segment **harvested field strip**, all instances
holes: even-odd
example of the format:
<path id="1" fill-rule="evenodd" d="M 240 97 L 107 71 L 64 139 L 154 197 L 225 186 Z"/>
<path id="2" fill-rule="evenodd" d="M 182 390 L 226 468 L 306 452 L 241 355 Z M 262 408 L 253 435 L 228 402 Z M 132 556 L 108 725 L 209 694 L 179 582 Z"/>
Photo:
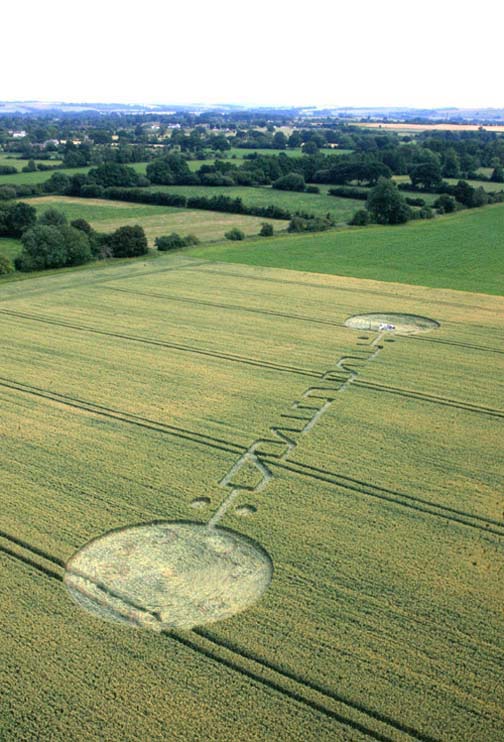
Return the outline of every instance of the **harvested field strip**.
<path id="1" fill-rule="evenodd" d="M 344 725 L 380 742 L 399 742 L 402 733 L 421 742 L 437 742 L 435 739 L 380 713 L 354 702 L 297 675 L 285 671 L 281 668 L 231 643 L 218 639 L 210 634 L 200 630 L 189 632 L 161 632 L 167 637 L 246 677 L 298 702 L 320 712 Z M 0 543 L 0 551 L 28 566 L 36 569 L 43 575 L 60 582 L 63 582 L 63 573 L 50 568 L 32 557 L 41 553 L 37 548 L 24 542 L 22 551 Z M 59 567 L 61 560 L 46 554 L 45 559 Z M 381 726 L 376 730 L 367 726 L 370 718 Z M 5 534 L 0 537 L 17 545 L 17 540 Z"/>
<path id="2" fill-rule="evenodd" d="M 378 499 L 386 501 L 430 515 L 436 516 L 497 536 L 504 536 L 504 525 L 497 520 L 472 514 L 414 496 L 398 492 L 320 468 L 309 465 L 299 461 L 291 460 L 287 462 L 281 462 L 267 455 L 265 459 L 270 467 L 283 469 L 316 480 L 332 484 L 344 489 Z"/>
<path id="3" fill-rule="evenodd" d="M 197 432 L 159 422 L 120 410 L 106 407 L 95 403 L 24 384 L 0 377 L 0 385 L 16 391 L 47 399 L 65 406 L 83 410 L 93 414 L 102 416 L 122 422 L 180 438 L 209 447 L 216 448 L 232 453 L 241 453 L 244 449 L 238 444 L 214 437 L 201 434 Z"/>
<path id="4" fill-rule="evenodd" d="M 38 322 L 96 334 L 155 346 L 217 358 L 233 362 L 265 368 L 282 372 L 315 378 L 319 378 L 319 373 L 309 370 L 237 355 L 218 352 L 181 344 L 155 340 L 143 337 L 110 332 L 87 326 L 71 323 L 40 315 L 31 314 L 4 309 L 0 309 L 0 313 L 6 316 Z"/>
<path id="5" fill-rule="evenodd" d="M 488 415 L 499 418 L 504 418 L 504 411 L 472 404 L 469 402 L 458 401 L 443 397 L 439 397 L 409 390 L 363 381 L 357 381 L 353 384 L 358 387 L 362 387 L 374 391 L 394 394 L 436 404 L 452 407 L 471 412 Z"/>
<path id="6" fill-rule="evenodd" d="M 232 304 L 226 304 L 214 302 L 192 299 L 188 297 L 139 291 L 127 289 L 121 289 L 109 286 L 99 287 L 102 289 L 143 296 L 150 298 L 157 298 L 165 300 L 226 309 L 230 310 L 247 312 L 277 317 L 280 317 L 313 323 L 340 327 L 344 327 L 343 322 L 338 322 L 300 315 L 274 311 L 257 309 L 250 307 Z"/>

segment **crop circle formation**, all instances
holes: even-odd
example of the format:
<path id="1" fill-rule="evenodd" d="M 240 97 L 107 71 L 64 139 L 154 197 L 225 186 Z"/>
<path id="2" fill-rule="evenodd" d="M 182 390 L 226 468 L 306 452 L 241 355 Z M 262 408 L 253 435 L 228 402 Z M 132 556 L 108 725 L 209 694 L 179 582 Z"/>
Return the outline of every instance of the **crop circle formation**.
<path id="1" fill-rule="evenodd" d="M 269 555 L 257 544 L 248 538 L 229 529 L 212 527 L 205 524 L 184 522 L 159 522 L 128 527 L 110 532 L 91 541 L 74 554 L 66 565 L 64 582 L 72 598 L 81 606 L 100 618 L 151 629 L 158 632 L 173 629 L 188 629 L 227 618 L 248 608 L 258 600 L 267 588 L 272 578 L 273 568 Z"/>
<path id="2" fill-rule="evenodd" d="M 404 334 L 410 334 L 426 332 L 436 329 L 440 327 L 440 323 L 435 320 L 425 317 L 417 315 L 401 313 L 366 313 L 349 317 L 344 323 L 346 327 L 360 330 L 397 332 Z"/>

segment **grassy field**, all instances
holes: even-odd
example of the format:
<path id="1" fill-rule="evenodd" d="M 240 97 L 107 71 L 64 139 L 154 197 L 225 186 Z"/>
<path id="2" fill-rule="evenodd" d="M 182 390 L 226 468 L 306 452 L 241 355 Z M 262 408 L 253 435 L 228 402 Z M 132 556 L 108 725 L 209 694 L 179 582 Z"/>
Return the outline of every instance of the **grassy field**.
<path id="1" fill-rule="evenodd" d="M 61 169 L 50 171 L 20 172 L 15 175 L 0 175 L 0 185 L 11 185 L 24 184 L 33 185 L 42 183 L 48 180 L 54 172 L 63 173 L 70 176 L 80 173 L 86 173 L 89 171 L 89 167 L 80 167 L 82 168 Z"/>
<path id="2" fill-rule="evenodd" d="M 0 166 L 5 166 L 16 167 L 20 172 L 23 167 L 28 165 L 29 161 L 30 160 L 17 157 L 10 156 L 5 153 L 0 153 Z M 35 159 L 35 163 L 38 164 L 51 165 L 49 166 L 60 165 L 62 162 L 62 160 L 39 160 Z M 47 173 L 50 177 L 51 172 Z"/>
<path id="3" fill-rule="evenodd" d="M 363 207 L 363 202 L 359 200 L 333 197 L 327 194 L 328 187 L 321 187 L 321 194 L 311 194 L 277 190 L 270 187 L 216 187 L 194 186 L 152 186 L 147 190 L 181 194 L 188 197 L 195 196 L 201 196 L 210 197 L 220 195 L 224 195 L 230 198 L 241 198 L 245 205 L 265 207 L 272 204 L 289 210 L 293 212 L 299 210 L 323 216 L 330 212 L 338 223 L 348 221 L 356 210 Z"/>
<path id="4" fill-rule="evenodd" d="M 478 209 L 461 211 L 456 214 L 430 220 L 409 222 L 406 226 L 356 228 L 311 235 L 290 235 L 277 240 L 267 239 L 249 243 L 243 248 L 221 244 L 203 249 L 196 248 L 191 255 L 217 261 L 301 270 L 382 280 L 495 294 L 503 294 L 504 254 L 502 250 L 502 237 L 504 226 L 504 205 L 499 204 Z"/>
<path id="5" fill-rule="evenodd" d="M 2 475 L 0 671 L 4 702 L 0 711 L 1 739 L 162 739 L 168 727 L 172 739 L 309 740 L 445 740 L 452 742 L 500 739 L 503 721 L 501 616 L 503 512 L 497 450 L 502 439 L 504 300 L 496 297 L 294 271 L 204 261 L 179 254 L 0 284 Z M 222 525 L 259 543 L 273 559 L 273 581 L 260 601 L 241 614 L 198 630 L 175 630 L 159 634 L 101 621 L 74 604 L 62 585 L 63 565 L 88 540 L 113 528 L 161 519 L 205 523 L 220 507 Z M 348 315 L 383 310 L 433 317 L 441 328 L 421 336 L 383 338 L 343 327 Z M 235 466 L 251 449 L 269 472 L 264 487 L 257 484 L 258 469 Z"/>
<path id="6" fill-rule="evenodd" d="M 255 149 L 233 148 L 223 154 L 224 156 L 231 159 L 235 157 L 238 159 L 245 159 L 247 155 L 255 153 L 259 155 L 269 156 L 278 155 L 283 152 L 285 154 L 290 157 L 301 157 L 303 154 L 301 148 L 290 148 L 285 150 L 265 149 Z M 324 148 L 319 151 L 326 155 L 338 155 L 349 154 L 352 150 L 347 149 L 329 148 Z"/>
<path id="7" fill-rule="evenodd" d="M 56 208 L 65 213 L 69 221 L 79 218 L 86 219 L 97 231 L 110 232 L 124 225 L 141 224 L 145 230 L 150 245 L 153 246 L 155 237 L 175 232 L 185 235 L 191 232 L 202 241 L 208 241 L 222 239 L 225 232 L 234 227 L 241 229 L 247 235 L 258 234 L 264 219 L 244 215 L 230 214 L 200 210 L 193 210 L 111 201 L 109 200 L 48 196 L 32 199 L 28 202 L 41 213 L 48 208 Z M 279 220 L 266 220 L 278 230 L 284 230 L 287 222 Z"/>
<path id="8" fill-rule="evenodd" d="M 0 238 L 0 255 L 5 255 L 12 260 L 18 255 L 21 250 L 21 245 L 20 241 L 16 239 L 6 238 Z"/>

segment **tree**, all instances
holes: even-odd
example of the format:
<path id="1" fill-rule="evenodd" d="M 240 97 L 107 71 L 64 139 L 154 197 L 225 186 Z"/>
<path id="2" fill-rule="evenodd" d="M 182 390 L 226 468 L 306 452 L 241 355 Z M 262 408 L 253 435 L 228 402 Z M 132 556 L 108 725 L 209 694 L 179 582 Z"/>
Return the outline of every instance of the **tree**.
<path id="1" fill-rule="evenodd" d="M 67 219 L 64 213 L 54 208 L 48 208 L 39 216 L 38 220 L 38 224 L 44 225 L 55 226 L 63 226 L 67 224 Z"/>
<path id="2" fill-rule="evenodd" d="M 29 271 L 63 267 L 67 265 L 77 265 L 89 261 L 92 257 L 88 238 L 85 234 L 67 225 L 60 226 L 37 224 L 23 234 L 22 239 L 23 249 L 21 255 L 15 261 L 16 267 L 22 271 Z"/>
<path id="3" fill-rule="evenodd" d="M 155 244 L 159 251 L 165 251 L 182 248 L 186 245 L 185 239 L 177 233 L 174 232 L 169 235 L 164 236 L 160 236 L 155 239 Z"/>
<path id="4" fill-rule="evenodd" d="M 24 172 L 35 172 L 37 169 L 34 159 L 30 159 L 27 165 L 22 168 L 23 173 Z"/>
<path id="5" fill-rule="evenodd" d="M 311 140 L 311 141 L 306 142 L 302 147 L 302 153 L 305 155 L 315 155 L 318 153 L 319 149 L 316 142 Z"/>
<path id="6" fill-rule="evenodd" d="M 300 147 L 303 142 L 303 140 L 302 136 L 299 131 L 293 131 L 288 140 L 288 144 L 289 148 L 296 148 Z"/>
<path id="7" fill-rule="evenodd" d="M 455 150 L 452 148 L 446 151 L 442 169 L 442 173 L 443 177 L 450 178 L 456 178 L 460 177 L 460 160 Z"/>
<path id="8" fill-rule="evenodd" d="M 354 214 L 349 224 L 353 226 L 365 226 L 369 224 L 370 220 L 370 212 L 366 209 L 358 209 Z"/>
<path id="9" fill-rule="evenodd" d="M 305 181 L 303 175 L 293 172 L 279 178 L 273 182 L 272 187 L 276 189 L 292 191 L 304 191 L 305 187 Z"/>
<path id="10" fill-rule="evenodd" d="M 453 194 L 458 202 L 469 208 L 472 207 L 475 190 L 470 184 L 463 180 L 459 180 L 453 190 Z"/>
<path id="11" fill-rule="evenodd" d="M 36 211 L 34 207 L 22 202 L 6 205 L 0 207 L 0 236 L 13 237 L 17 238 L 21 237 L 24 232 L 35 224 L 36 220 Z"/>
<path id="12" fill-rule="evenodd" d="M 138 180 L 139 176 L 133 168 L 123 164 L 115 162 L 110 162 L 91 169 L 88 174 L 88 179 L 104 187 L 114 187 L 118 186 L 129 187 L 134 187 L 138 185 Z"/>
<path id="13" fill-rule="evenodd" d="M 70 187 L 71 179 L 64 173 L 54 172 L 48 180 L 44 182 L 43 187 L 44 191 L 48 193 L 55 193 L 64 194 Z"/>
<path id="14" fill-rule="evenodd" d="M 190 170 L 185 158 L 177 154 L 172 154 L 165 157 L 155 159 L 147 165 L 146 172 L 147 176 L 152 183 L 158 184 L 171 185 L 176 183 L 181 184 L 194 182 L 195 175 Z"/>
<path id="15" fill-rule="evenodd" d="M 111 249 L 113 257 L 135 257 L 148 253 L 148 245 L 144 230 L 139 224 L 133 226 L 125 226 L 121 227 L 111 234 L 108 241 Z"/>
<path id="16" fill-rule="evenodd" d="M 434 161 L 422 162 L 414 165 L 409 168 L 409 173 L 411 181 L 414 187 L 422 186 L 427 190 L 431 189 L 439 185 L 442 182 L 441 169 L 438 163 Z"/>
<path id="17" fill-rule="evenodd" d="M 274 135 L 272 141 L 274 150 L 275 149 L 285 150 L 287 146 L 287 139 L 284 133 L 278 130 Z"/>
<path id="18" fill-rule="evenodd" d="M 405 223 L 411 217 L 411 211 L 394 182 L 385 178 L 380 178 L 376 186 L 370 191 L 366 205 L 374 221 L 380 224 L 398 224 Z"/>
<path id="19" fill-rule="evenodd" d="M 498 165 L 494 168 L 494 169 L 491 175 L 491 181 L 493 182 L 500 183 L 504 183 L 504 170 L 502 166 Z"/>
<path id="20" fill-rule="evenodd" d="M 11 273 L 14 271 L 14 267 L 12 263 L 8 257 L 0 254 L 0 275 L 6 275 Z"/>
<path id="21" fill-rule="evenodd" d="M 273 236 L 274 232 L 274 228 L 272 224 L 270 223 L 264 222 L 266 223 L 262 223 L 260 232 L 259 233 L 260 236 L 267 237 Z"/>
<path id="22" fill-rule="evenodd" d="M 245 239 L 245 235 L 243 231 L 237 228 L 233 228 L 224 234 L 225 238 L 232 241 L 240 241 Z"/>
<path id="23" fill-rule="evenodd" d="M 442 213 L 453 213 L 456 209 L 456 203 L 455 199 L 451 196 L 447 194 L 443 194 L 435 200 L 433 204 L 434 208 L 438 209 Z"/>

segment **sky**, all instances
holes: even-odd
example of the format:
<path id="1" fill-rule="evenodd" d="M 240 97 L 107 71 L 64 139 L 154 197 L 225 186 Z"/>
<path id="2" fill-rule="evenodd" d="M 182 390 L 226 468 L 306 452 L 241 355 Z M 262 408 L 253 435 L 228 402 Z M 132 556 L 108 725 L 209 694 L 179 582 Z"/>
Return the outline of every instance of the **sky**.
<path id="1" fill-rule="evenodd" d="M 391 0 L 355 0 L 343 3 L 327 0 L 298 3 L 294 0 L 185 2 L 178 0 L 145 3 L 113 0 L 87 0 L 77 5 L 55 0 L 50 3 L 28 0 L 21 6 L 11 2 L 2 9 L 0 100 L 38 100 L 43 101 L 205 104 L 226 103 L 272 106 L 504 107 L 500 31 L 504 22 L 504 1 L 492 0 L 479 4 L 450 0 L 424 0 L 420 3 Z"/>

